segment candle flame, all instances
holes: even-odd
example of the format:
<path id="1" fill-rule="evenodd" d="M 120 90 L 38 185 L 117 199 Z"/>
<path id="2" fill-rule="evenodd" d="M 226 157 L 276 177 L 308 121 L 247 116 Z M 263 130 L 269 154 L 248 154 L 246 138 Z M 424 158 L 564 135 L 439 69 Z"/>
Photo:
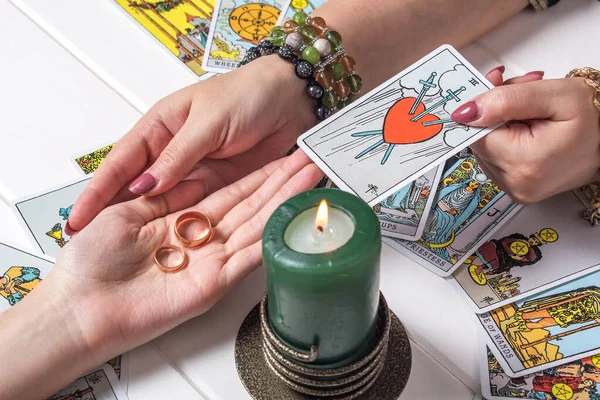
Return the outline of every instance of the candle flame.
<path id="1" fill-rule="evenodd" d="M 323 199 L 320 203 L 317 213 L 315 221 L 316 228 L 322 233 L 327 225 L 328 219 L 328 205 L 325 199 Z"/>

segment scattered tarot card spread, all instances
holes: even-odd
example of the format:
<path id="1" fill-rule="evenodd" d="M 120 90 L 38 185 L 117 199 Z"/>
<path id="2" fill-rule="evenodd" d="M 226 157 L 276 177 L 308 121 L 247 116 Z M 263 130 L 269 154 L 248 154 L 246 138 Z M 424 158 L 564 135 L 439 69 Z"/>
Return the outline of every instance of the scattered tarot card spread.
<path id="1" fill-rule="evenodd" d="M 287 8 L 290 0 L 256 0 L 252 2 L 247 0 L 218 0 L 211 24 L 207 45 L 208 52 L 203 61 L 203 68 L 211 72 L 224 73 L 236 69 L 239 63 L 244 57 L 247 50 L 258 44 L 261 38 L 268 35 L 277 22 L 283 9 Z"/>
<path id="2" fill-rule="evenodd" d="M 4 311 L 16 305 L 38 285 L 47 276 L 54 264 L 49 260 L 20 250 L 6 244 L 0 243 L 0 312 Z"/>
<path id="3" fill-rule="evenodd" d="M 64 227 L 73 205 L 91 178 L 86 179 L 18 201 L 15 204 L 16 211 L 32 240 L 40 249 L 45 254 L 55 259 L 59 252 L 68 242 L 70 238 L 64 231 Z"/>
<path id="4" fill-rule="evenodd" d="M 443 172 L 428 221 L 420 240 L 414 241 L 395 239 L 384 239 L 395 249 L 437 274 L 443 276 L 449 275 L 474 253 L 473 252 L 483 243 L 503 224 L 509 221 L 521 208 L 486 176 L 476 158 L 469 149 L 465 149 L 446 161 Z"/>
<path id="5" fill-rule="evenodd" d="M 409 240 L 416 240 L 420 238 L 424 230 L 439 183 L 443 171 L 443 167 L 437 167 L 405 186 L 387 198 L 379 204 L 373 207 L 380 221 L 382 233 L 385 236 Z"/>
<path id="6" fill-rule="evenodd" d="M 202 66 L 215 0 L 172 0 L 168 1 L 158 0 L 112 0 L 141 26 L 147 32 L 153 36 L 168 51 L 198 77 L 206 78 L 213 75 L 207 73 Z"/>
<path id="7" fill-rule="evenodd" d="M 506 225 L 497 231 L 492 238 L 481 245 L 454 273 L 450 281 L 473 311 L 477 313 L 482 313 L 530 296 L 594 271 L 600 269 L 600 230 L 594 229 L 584 220 L 579 217 L 583 205 L 573 192 L 567 192 L 553 197 L 537 204 L 526 207 Z"/>
<path id="8" fill-rule="evenodd" d="M 535 373 L 528 374 L 517 378 L 508 376 L 489 348 L 484 345 L 485 351 L 481 352 L 480 363 L 482 392 L 485 399 L 492 400 L 532 399 L 571 400 L 597 400 L 600 396 L 600 354 L 596 354 Z"/>
<path id="9" fill-rule="evenodd" d="M 114 372 L 110 365 L 106 364 L 105 365 L 93 371 L 78 379 L 65 388 L 49 398 L 48 400 L 69 400 L 73 399 L 92 400 L 127 400 L 127 397 L 123 389 L 120 385 Z"/>
<path id="10" fill-rule="evenodd" d="M 478 315 L 479 327 L 488 345 L 507 375 L 517 377 L 555 367 L 600 353 L 600 278 L 600 270 L 520 301 L 516 301 L 488 312 Z"/>
<path id="11" fill-rule="evenodd" d="M 328 1 L 324 0 L 291 0 L 287 8 L 283 10 L 279 19 L 278 24 L 280 26 L 284 20 L 291 18 L 297 12 L 303 12 L 309 14 L 320 7 Z"/>
<path id="12" fill-rule="evenodd" d="M 472 98 L 494 87 L 450 46 L 443 46 L 433 52 L 298 138 L 298 144 L 315 163 L 342 189 L 355 194 L 373 206 L 383 200 L 491 131 L 489 128 L 471 128 L 454 122 L 449 118 L 452 112 Z"/>

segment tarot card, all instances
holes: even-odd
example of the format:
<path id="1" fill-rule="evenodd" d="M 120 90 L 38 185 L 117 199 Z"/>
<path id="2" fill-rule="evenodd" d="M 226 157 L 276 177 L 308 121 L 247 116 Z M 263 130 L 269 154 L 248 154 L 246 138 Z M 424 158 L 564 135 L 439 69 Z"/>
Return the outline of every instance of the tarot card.
<path id="1" fill-rule="evenodd" d="M 486 351 L 482 353 L 480 368 L 481 372 L 481 383 L 483 395 L 489 400 L 532 399 L 544 399 L 560 400 L 577 399 L 596 400 L 600 398 L 600 354 L 587 357 L 567 363 L 535 373 L 525 375 L 518 378 L 514 378 L 507 375 L 489 348 L 485 345 Z"/>
<path id="2" fill-rule="evenodd" d="M 129 369 L 130 353 L 126 353 L 116 357 L 112 359 L 107 362 L 113 369 L 121 385 L 127 394 L 128 389 L 129 377 Z"/>
<path id="3" fill-rule="evenodd" d="M 594 229 L 585 221 L 579 218 L 582 204 L 573 192 L 566 192 L 537 204 L 525 207 L 514 219 L 495 233 L 492 239 L 482 244 L 453 274 L 451 282 L 460 293 L 472 310 L 477 313 L 485 312 L 538 293 L 594 271 L 600 269 L 600 231 Z"/>
<path id="4" fill-rule="evenodd" d="M 421 239 L 416 242 L 397 239 L 383 239 L 392 247 L 437 274 L 443 276 L 448 276 L 457 268 L 484 242 L 503 224 L 516 214 L 520 207 L 495 185 L 483 172 L 478 162 L 469 149 L 465 149 L 446 161 L 443 174 L 432 207 L 430 216 Z"/>
<path id="5" fill-rule="evenodd" d="M 88 175 L 93 174 L 108 155 L 114 146 L 114 143 L 112 143 L 82 154 L 73 157 L 73 160 L 77 169 L 81 171 L 84 175 Z"/>
<path id="6" fill-rule="evenodd" d="M 452 112 L 475 96 L 491 89 L 492 85 L 451 47 L 446 45 L 439 48 L 352 104 L 299 137 L 298 144 L 306 153 L 341 189 L 355 194 L 373 206 L 488 133 L 492 128 L 474 128 L 455 123 L 449 118 Z"/>
<path id="7" fill-rule="evenodd" d="M 373 207 L 380 221 L 382 233 L 385 236 L 409 240 L 415 240 L 421 237 L 426 224 L 427 220 L 439 183 L 443 171 L 443 167 L 437 167 L 405 186 L 377 205 Z"/>
<path id="8" fill-rule="evenodd" d="M 600 353 L 600 270 L 552 289 L 479 315 L 479 324 L 484 333 L 485 339 L 504 370 L 509 376 L 516 377 L 536 372 Z"/>
<path id="9" fill-rule="evenodd" d="M 112 0 L 131 17 L 148 33 L 161 43 L 164 48 L 198 77 L 204 79 L 214 75 L 208 73 L 202 68 L 202 64 L 212 17 L 215 0 L 172 0 L 168 1 L 158 0 Z"/>
<path id="10" fill-rule="evenodd" d="M 287 7 L 281 14 L 277 24 L 281 25 L 283 21 L 287 19 L 292 17 L 296 12 L 303 12 L 309 14 L 327 2 L 327 0 L 292 0 Z"/>
<path id="11" fill-rule="evenodd" d="M 75 381 L 68 386 L 51 397 L 47 400 L 66 400 L 70 399 L 93 400 L 127 400 L 127 397 L 122 387 L 120 386 L 116 376 L 111 366 L 107 364 L 105 364 Z"/>
<path id="12" fill-rule="evenodd" d="M 203 61 L 203 66 L 207 71 L 223 73 L 236 69 L 239 63 L 244 57 L 247 50 L 257 45 L 262 37 L 267 36 L 276 24 L 283 9 L 287 8 L 290 0 L 256 0 L 252 2 L 248 0 L 217 0 L 208 39 L 207 46 L 208 52 Z"/>
<path id="13" fill-rule="evenodd" d="M 14 306 L 18 303 L 38 285 L 47 275 L 53 266 L 53 263 L 48 259 L 28 253 L 3 243 L 0 243 L 0 312 L 8 309 Z"/>
<path id="14" fill-rule="evenodd" d="M 64 231 L 64 226 L 69 216 L 74 202 L 81 193 L 91 178 L 86 179 L 34 196 L 20 200 L 15 203 L 16 212 L 30 236 L 32 240 L 40 249 L 44 254 L 55 259 L 59 252 L 68 242 L 70 238 Z"/>

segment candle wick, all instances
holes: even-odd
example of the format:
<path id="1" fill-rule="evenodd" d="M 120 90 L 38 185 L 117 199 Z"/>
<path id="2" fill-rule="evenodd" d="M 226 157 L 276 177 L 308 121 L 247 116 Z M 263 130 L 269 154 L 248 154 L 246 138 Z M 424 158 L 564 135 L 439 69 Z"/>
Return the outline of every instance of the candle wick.
<path id="1" fill-rule="evenodd" d="M 317 230 L 320 232 L 323 232 L 324 230 L 325 229 L 321 226 L 317 226 Z"/>

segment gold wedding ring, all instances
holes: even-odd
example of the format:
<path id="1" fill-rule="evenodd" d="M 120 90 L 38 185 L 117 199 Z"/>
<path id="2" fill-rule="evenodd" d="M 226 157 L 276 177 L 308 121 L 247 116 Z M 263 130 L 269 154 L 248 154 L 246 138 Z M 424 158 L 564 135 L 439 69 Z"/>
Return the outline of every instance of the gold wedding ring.
<path id="1" fill-rule="evenodd" d="M 154 258 L 155 262 L 160 269 L 165 272 L 171 273 L 176 272 L 186 267 L 188 263 L 188 258 L 185 252 L 179 247 L 172 245 L 163 245 L 156 250 L 154 254 Z M 173 263 L 167 261 L 170 255 L 177 254 L 180 256 L 181 260 Z"/>
<path id="2" fill-rule="evenodd" d="M 200 212 L 193 211 L 184 213 L 178 217 L 175 223 L 174 232 L 179 241 L 186 247 L 191 248 L 197 248 L 209 242 L 212 238 L 213 230 L 210 220 L 206 215 Z M 183 231 L 187 227 L 193 229 L 196 225 L 200 225 L 199 232 L 188 233 Z"/>

